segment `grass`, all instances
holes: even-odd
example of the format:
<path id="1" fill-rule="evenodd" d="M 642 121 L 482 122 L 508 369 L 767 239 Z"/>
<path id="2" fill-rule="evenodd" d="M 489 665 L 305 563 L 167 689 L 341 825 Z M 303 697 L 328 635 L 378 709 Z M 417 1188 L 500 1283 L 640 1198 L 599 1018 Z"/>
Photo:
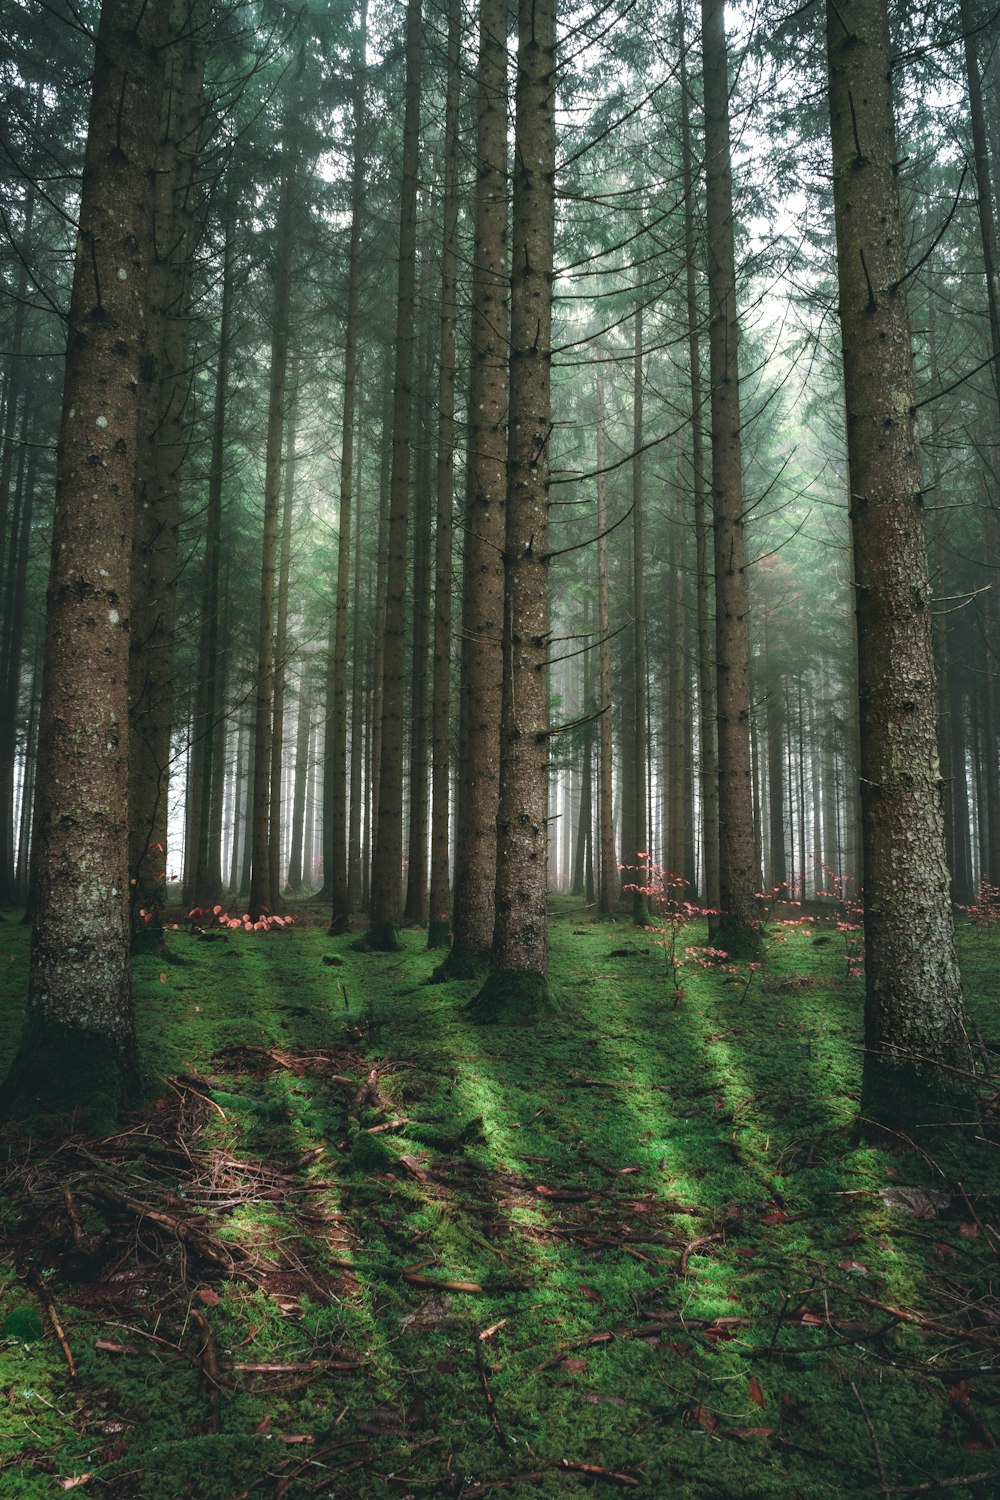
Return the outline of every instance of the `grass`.
<path id="1" fill-rule="evenodd" d="M 0 1195 L 0 1493 L 50 1497 L 71 1486 L 117 1500 L 140 1497 L 515 1495 L 563 1498 L 594 1490 L 692 1498 L 922 1493 L 948 1479 L 970 1496 L 1000 1493 L 1000 1461 L 991 1454 L 1000 1388 L 1000 1308 L 994 1298 L 998 1177 L 992 1125 L 924 1141 L 858 1139 L 862 989 L 844 982 L 843 952 L 808 928 L 791 933 L 749 985 L 713 969 L 688 971 L 677 1005 L 654 936 L 625 922 L 608 928 L 561 902 L 552 925 L 552 978 L 560 1009 L 532 1026 L 479 1026 L 463 1011 L 478 982 L 427 983 L 440 958 L 409 932 L 397 953 L 360 953 L 316 924 L 211 943 L 172 933 L 169 960 L 136 961 L 136 1012 L 150 1087 L 147 1105 L 106 1141 L 6 1138 L 8 1171 Z M 20 1022 L 27 958 L 26 932 L 11 919 L 0 926 L 0 1045 L 9 1052 Z M 988 1040 L 997 1036 L 990 995 L 999 942 L 970 928 L 961 933 L 969 1008 Z"/>

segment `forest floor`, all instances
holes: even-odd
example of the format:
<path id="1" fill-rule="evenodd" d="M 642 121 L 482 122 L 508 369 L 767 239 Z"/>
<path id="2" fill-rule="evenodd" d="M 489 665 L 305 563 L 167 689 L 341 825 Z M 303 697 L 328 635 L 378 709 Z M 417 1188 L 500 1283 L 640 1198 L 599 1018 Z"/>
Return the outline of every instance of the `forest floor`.
<path id="1" fill-rule="evenodd" d="M 984 1068 L 984 1123 L 917 1140 L 857 1138 L 862 996 L 832 922 L 792 928 L 751 976 L 694 968 L 678 1001 L 655 935 L 557 903 L 551 957 L 561 1011 L 533 1027 L 479 1027 L 462 1014 L 474 985 L 426 983 L 438 959 L 413 932 L 398 955 L 361 954 L 306 914 L 288 929 L 207 939 L 172 931 L 168 957 L 136 963 L 136 1011 L 150 1088 L 147 1103 L 106 1139 L 34 1127 L 4 1136 L 0 1186 L 0 1492 L 6 1498 L 78 1491 L 110 1500 L 242 1500 L 246 1497 L 570 1497 L 587 1491 L 690 1498 L 1000 1493 L 1000 1086 Z M 1000 933 L 961 932 L 968 1005 L 990 1052 L 1000 1052 Z M 27 934 L 12 915 L 0 923 L 0 1057 L 17 1039 L 26 980 Z"/>

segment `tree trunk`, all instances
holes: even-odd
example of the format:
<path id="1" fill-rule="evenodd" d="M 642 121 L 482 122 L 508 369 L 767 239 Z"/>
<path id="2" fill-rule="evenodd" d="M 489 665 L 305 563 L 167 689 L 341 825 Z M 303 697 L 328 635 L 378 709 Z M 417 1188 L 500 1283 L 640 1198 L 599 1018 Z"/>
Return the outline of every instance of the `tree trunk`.
<path id="1" fill-rule="evenodd" d="M 131 990 L 128 853 L 128 685 L 130 566 L 139 430 L 138 397 L 148 295 L 151 194 L 163 81 L 163 12 L 136 0 L 104 0 L 99 27 L 80 206 L 79 243 L 72 290 L 56 485 L 37 781 L 34 924 L 27 1027 L 2 1093 L 3 1112 L 21 1119 L 37 1098 L 64 1112 L 84 1103 L 87 1129 L 107 1128 L 135 1088 L 137 1061 Z"/>
<path id="2" fill-rule="evenodd" d="M 323 878 L 329 885 L 331 908 L 330 934 L 342 932 L 349 928 L 351 906 L 348 888 L 348 771 L 347 748 L 348 704 L 348 612 L 350 573 L 358 344 L 359 304 L 361 285 L 361 233 L 364 202 L 366 49 L 367 41 L 367 0 L 361 1 L 353 58 L 353 150 L 351 192 L 351 224 L 348 266 L 337 565 L 331 711 L 327 731 L 331 735 L 330 864 Z"/>
<path id="3" fill-rule="evenodd" d="M 642 927 L 650 921 L 648 895 L 650 854 L 647 785 L 648 728 L 645 576 L 642 449 L 644 438 L 643 403 L 644 386 L 643 311 L 640 303 L 634 315 L 632 504 L 633 563 L 632 568 L 634 708 L 632 758 L 634 807 L 632 826 L 634 846 L 626 863 L 633 865 L 631 901 L 633 923 Z"/>
<path id="4" fill-rule="evenodd" d="M 617 897 L 618 875 L 614 843 L 613 788 L 613 725 L 607 530 L 606 463 L 606 420 L 603 382 L 599 375 L 595 379 L 597 461 L 598 601 L 600 730 L 599 749 L 599 849 L 598 914 L 607 917 L 613 912 Z"/>
<path id="5" fill-rule="evenodd" d="M 150 304 L 143 374 L 138 503 L 133 540 L 130 687 L 129 807 L 132 878 L 132 943 L 161 949 L 167 866 L 168 785 L 173 721 L 174 643 L 180 514 L 180 473 L 186 452 L 190 418 L 188 361 L 191 266 L 194 243 L 194 174 L 201 121 L 207 0 L 170 0 L 166 7 L 170 36 L 176 39 L 166 54 L 166 75 L 153 199 Z"/>
<path id="6" fill-rule="evenodd" d="M 297 165 L 291 143 L 285 139 L 275 238 L 276 261 L 272 313 L 270 374 L 264 485 L 264 506 L 258 640 L 250 836 L 251 850 L 249 913 L 254 921 L 268 908 L 271 890 L 271 861 L 278 853 L 270 849 L 270 795 L 274 660 L 275 593 L 286 391 L 286 380 L 289 345 L 293 244 L 293 213 Z"/>
<path id="7" fill-rule="evenodd" d="M 269 833 L 269 910 L 273 913 L 280 911 L 281 893 L 281 835 L 284 818 L 282 805 L 285 699 L 285 691 L 288 672 L 288 608 L 296 460 L 295 447 L 296 435 L 297 380 L 294 376 L 289 398 L 285 440 L 284 492 L 281 524 L 275 632 L 271 747 Z"/>
<path id="8" fill-rule="evenodd" d="M 439 976 L 460 977 L 481 973 L 487 964 L 493 940 L 499 774 L 505 534 L 508 298 L 507 65 L 507 7 L 503 0 L 480 0 L 474 249 L 468 412 L 467 465 L 460 694 L 460 728 L 452 948 Z"/>
<path id="9" fill-rule="evenodd" d="M 739 955 L 755 946 L 755 870 L 750 745 L 750 682 L 738 354 L 739 328 L 736 299 L 727 52 L 723 0 L 702 0 L 705 110 L 706 214 L 708 233 L 708 270 L 714 555 L 715 567 L 720 859 L 720 943 Z"/>
<path id="10" fill-rule="evenodd" d="M 370 923 L 365 942 L 369 948 L 386 951 L 397 949 L 402 885 L 403 835 L 403 797 L 407 541 L 413 389 L 417 205 L 421 54 L 421 0 L 408 0 L 406 20 L 406 83 L 399 241 L 399 274 L 395 339 L 396 369 L 394 392 L 386 605 L 383 656 L 378 820 L 373 864 Z"/>
<path id="11" fill-rule="evenodd" d="M 288 892 L 298 895 L 303 889 L 303 853 L 307 787 L 311 765 L 310 754 L 311 722 L 311 692 L 303 671 L 300 676 L 298 713 L 297 715 L 290 845 L 287 878 Z"/>
<path id="12" fill-rule="evenodd" d="M 216 774 L 217 750 L 227 731 L 222 716 L 223 697 L 220 651 L 221 573 L 226 414 L 229 392 L 229 369 L 232 333 L 233 269 L 235 234 L 233 196 L 230 188 L 223 211 L 224 236 L 219 322 L 219 348 L 215 385 L 205 529 L 205 545 L 201 591 L 201 615 L 196 702 L 191 753 L 194 759 L 186 866 L 193 865 L 185 899 L 188 906 L 205 905 L 218 898 L 222 884 L 220 839 L 214 835 L 212 807 L 221 803 L 222 785 Z"/>
<path id="13" fill-rule="evenodd" d="M 458 141 L 460 84 L 461 8 L 457 0 L 449 0 L 441 284 L 441 317 L 439 358 L 432 710 L 432 802 L 428 948 L 445 947 L 451 935 L 451 897 L 449 867 L 451 622 L 452 558 L 454 500 L 454 437 L 457 252 L 458 248 Z"/>
<path id="14" fill-rule="evenodd" d="M 555 0 L 520 0 L 515 115 L 508 481 L 504 560 L 505 574 L 500 784 L 497 827 L 496 914 L 490 974 L 473 1003 L 473 1012 L 485 1020 L 533 1014 L 549 1002 L 547 933 L 548 651 L 549 642 L 547 549 L 550 417 L 551 325 L 555 186 Z"/>
<path id="15" fill-rule="evenodd" d="M 906 298 L 890 67 L 889 29 L 885 0 L 829 0 L 827 30 L 835 210 L 857 616 L 866 961 L 865 1048 L 861 1112 L 893 1127 L 932 1117 L 942 1106 L 947 1119 L 963 1086 L 961 1076 L 949 1069 L 969 1067 L 944 848 L 940 771 L 936 741 L 930 595 L 925 548 L 920 457 L 916 429 L 911 336 Z"/>

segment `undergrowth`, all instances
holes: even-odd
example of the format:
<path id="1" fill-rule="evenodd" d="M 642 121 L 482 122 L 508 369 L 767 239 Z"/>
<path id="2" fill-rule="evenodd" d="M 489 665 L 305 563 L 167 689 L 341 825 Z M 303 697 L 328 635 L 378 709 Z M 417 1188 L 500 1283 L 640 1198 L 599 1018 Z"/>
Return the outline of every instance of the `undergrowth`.
<path id="1" fill-rule="evenodd" d="M 973 1496 L 1000 1493 L 1000 1464 L 992 1456 L 1000 1371 L 1000 1304 L 995 1297 L 998 1177 L 989 1100 L 983 1126 L 927 1141 L 858 1136 L 862 991 L 825 929 L 795 929 L 750 984 L 711 967 L 688 972 L 679 1004 L 650 932 L 600 924 L 562 903 L 552 927 L 552 976 L 561 1009 L 532 1026 L 478 1026 L 463 1010 L 478 982 L 427 983 L 439 958 L 412 932 L 397 953 L 361 953 L 317 924 L 217 938 L 171 933 L 169 957 L 136 960 L 136 1005 L 149 1098 L 116 1134 L 103 1140 L 9 1131 L 0 1201 L 0 1494 L 46 1497 L 74 1488 L 115 1500 L 232 1500 L 253 1495 L 566 1497 L 592 1490 L 708 1499 L 925 1493 L 945 1483 Z M 961 932 L 968 999 L 988 1061 L 998 1029 L 990 996 L 998 939 L 970 928 Z M 11 919 L 0 925 L 3 1055 L 10 1055 L 23 1012 L 26 932 Z"/>

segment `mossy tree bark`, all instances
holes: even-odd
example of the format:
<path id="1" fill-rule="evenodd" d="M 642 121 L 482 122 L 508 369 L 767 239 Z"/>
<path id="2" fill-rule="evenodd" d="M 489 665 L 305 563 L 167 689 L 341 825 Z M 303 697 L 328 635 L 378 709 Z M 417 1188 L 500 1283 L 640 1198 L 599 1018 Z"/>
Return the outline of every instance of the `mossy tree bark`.
<path id="1" fill-rule="evenodd" d="M 137 1063 L 131 992 L 128 839 L 128 692 L 130 573 L 139 437 L 139 395 L 148 302 L 151 195 L 163 86 L 164 12 L 142 0 L 104 0 L 99 27 L 82 188 L 57 467 L 37 779 L 34 879 L 35 904 L 27 1030 L 2 1093 L 5 1113 L 18 1116 L 38 1097 L 60 1110 L 89 1105 L 92 1123 L 105 1124 L 134 1091 Z"/>
<path id="2" fill-rule="evenodd" d="M 441 267 L 441 318 L 439 352 L 433 657 L 431 863 L 429 902 L 428 947 L 437 948 L 447 945 L 451 931 L 451 899 L 449 863 L 451 623 L 452 555 L 454 500 L 454 429 L 457 299 L 458 208 L 458 137 L 460 94 L 461 9 L 458 0 L 449 0 L 445 124 L 445 164 L 443 194 L 443 233 Z"/>
<path id="3" fill-rule="evenodd" d="M 472 287 L 460 687 L 460 722 L 452 948 L 438 972 L 441 978 L 482 974 L 486 969 L 493 940 L 502 668 L 503 564 L 506 492 L 507 343 L 509 314 L 507 128 L 507 7 L 503 0 L 479 0 L 479 30 L 474 253 Z"/>
<path id="4" fill-rule="evenodd" d="M 522 0 L 519 7 L 514 159 L 508 479 L 504 559 L 505 577 L 500 779 L 497 831 L 495 922 L 490 973 L 471 1006 L 481 1019 L 529 1018 L 548 1002 L 547 900 L 548 688 L 548 516 L 552 294 L 555 172 L 555 0 Z"/>
<path id="5" fill-rule="evenodd" d="M 389 502 L 385 624 L 383 638 L 380 760 L 378 774 L 378 812 L 372 873 L 370 924 L 364 945 L 377 950 L 394 950 L 398 945 L 402 887 L 403 837 L 403 798 L 407 553 L 414 360 L 414 338 L 421 55 L 421 0 L 408 0 L 406 23 L 406 76 L 399 242 L 399 270 L 395 340 L 396 368 L 393 400 L 392 451 Z"/>
<path id="6" fill-rule="evenodd" d="M 831 0 L 826 13 L 840 312 L 843 348 L 858 647 L 866 964 L 865 1051 L 861 1113 L 895 1127 L 953 1111 L 969 1065 L 944 847 L 941 781 L 936 737 L 930 591 L 925 545 L 920 454 L 916 429 L 912 352 L 900 215 L 886 0 Z"/>
<path id="7" fill-rule="evenodd" d="M 716 615 L 716 703 L 718 730 L 720 915 L 718 931 L 720 943 L 737 954 L 752 950 L 755 943 L 755 863 L 750 741 L 750 677 L 738 353 L 739 329 L 736 298 L 728 69 L 723 0 L 702 0 L 705 129 L 706 218 L 707 222 L 713 521 Z"/>

